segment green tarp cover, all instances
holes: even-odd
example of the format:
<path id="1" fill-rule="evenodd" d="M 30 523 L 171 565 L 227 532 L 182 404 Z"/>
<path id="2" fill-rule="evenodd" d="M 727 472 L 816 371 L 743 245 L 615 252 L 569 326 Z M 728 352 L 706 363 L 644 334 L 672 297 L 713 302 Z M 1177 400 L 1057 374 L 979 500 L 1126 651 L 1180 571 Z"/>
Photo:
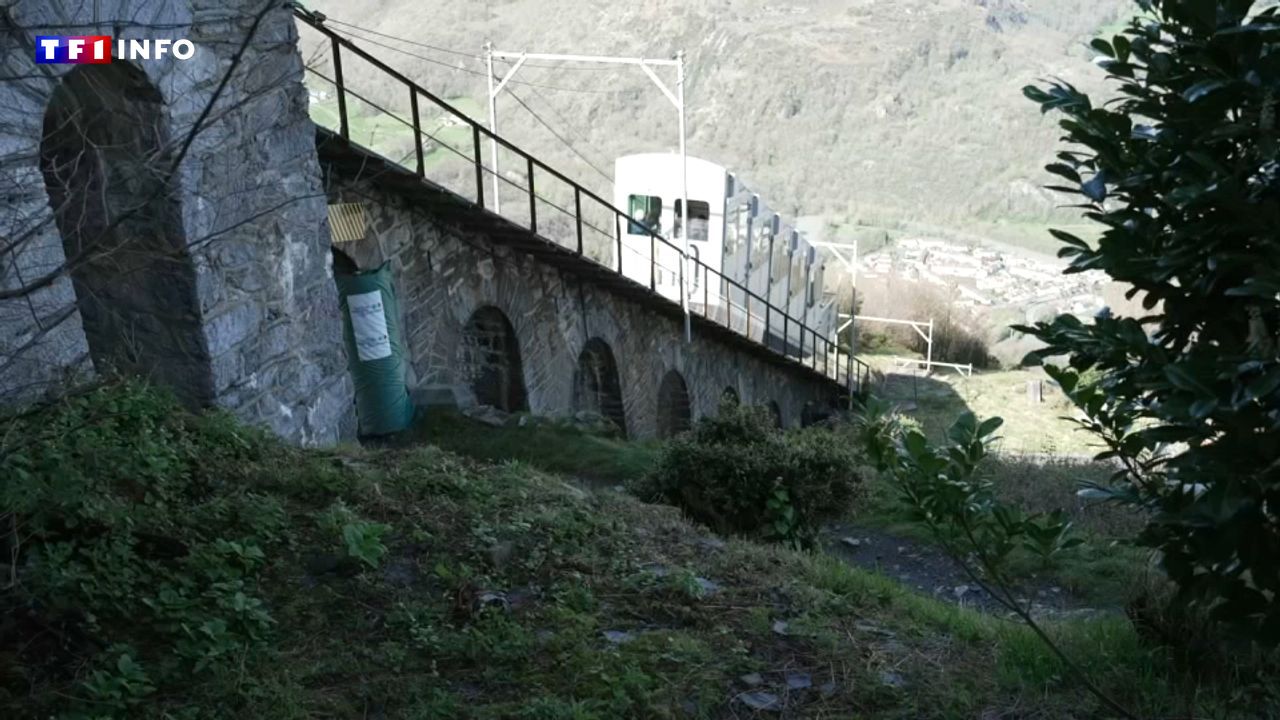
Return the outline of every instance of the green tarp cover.
<path id="1" fill-rule="evenodd" d="M 384 264 L 376 270 L 352 274 L 336 274 L 344 325 L 344 332 L 349 366 L 354 382 L 360 434 L 364 436 L 387 435 L 407 429 L 413 421 L 414 410 L 406 388 L 403 345 L 398 306 L 393 288 L 389 264 Z"/>

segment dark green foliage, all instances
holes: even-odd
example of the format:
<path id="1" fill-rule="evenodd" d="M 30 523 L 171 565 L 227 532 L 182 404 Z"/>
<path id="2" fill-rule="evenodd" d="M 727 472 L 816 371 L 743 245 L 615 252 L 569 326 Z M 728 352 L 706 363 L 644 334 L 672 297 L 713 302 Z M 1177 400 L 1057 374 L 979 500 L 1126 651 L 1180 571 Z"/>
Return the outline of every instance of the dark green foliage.
<path id="1" fill-rule="evenodd" d="M 3 598 L 2 647 L 18 649 L 6 658 L 0 695 L 24 696 L 30 688 L 52 687 L 71 700 L 72 716 L 99 717 L 119 715 L 159 690 L 241 661 L 266 643 L 275 623 L 259 593 L 258 576 L 286 518 L 278 500 L 255 492 L 226 469 L 262 458 L 262 438 L 220 416 L 197 418 L 184 414 L 171 398 L 134 385 L 100 389 L 13 424 L 0 463 L 5 481 L 0 491 L 0 514 L 6 530 L 4 575 L 13 584 Z"/>
<path id="2" fill-rule="evenodd" d="M 857 475 L 858 456 L 842 437 L 823 429 L 783 432 L 776 429 L 768 410 L 725 403 L 716 416 L 700 419 L 691 431 L 675 438 L 666 446 L 640 494 L 681 507 L 693 517 L 722 533 L 758 534 L 796 544 L 808 545 L 820 522 L 848 511 L 862 479 Z"/>
<path id="3" fill-rule="evenodd" d="M 1162 551 L 1165 570 L 1182 590 L 1181 597 L 1269 645 L 1280 642 L 1280 439 L 1280 167 L 1276 155 L 1276 97 L 1280 82 L 1280 18 L 1274 6 L 1250 15 L 1254 3 L 1246 0 L 1148 0 L 1138 3 L 1147 12 L 1116 37 L 1092 43 L 1124 97 L 1102 108 L 1064 81 L 1024 90 L 1044 111 L 1059 110 L 1069 146 L 1047 170 L 1065 181 L 1055 189 L 1080 196 L 1085 216 L 1105 227 L 1096 245 L 1055 230 L 1072 273 L 1098 268 L 1142 296 L 1145 317 L 1101 317 L 1091 323 L 1067 316 L 1023 329 L 1049 344 L 1037 356 L 1069 355 L 1070 367 L 1050 371 L 1087 417 L 1081 424 L 1102 439 L 1124 467 L 1109 485 L 1092 489 L 1094 495 L 1145 508 L 1152 514 L 1139 542 Z"/>
<path id="4" fill-rule="evenodd" d="M 435 448 L 296 450 L 239 427 L 222 416 L 194 417 L 134 386 L 98 391 L 15 425 L 0 440 L 5 481 L 18 461 L 26 468 L 25 489 L 5 482 L 0 528 L 17 529 L 23 544 L 5 547 L 4 588 L 0 646 L 0 718 L 258 719 L 351 718 L 494 720 L 523 717 L 608 719 L 741 716 L 742 674 L 759 673 L 781 695 L 785 669 L 807 668 L 833 691 L 790 693 L 787 716 L 955 718 L 987 714 L 1093 717 L 1097 706 L 1057 681 L 1063 672 L 1022 628 L 917 594 L 829 557 L 739 541 L 714 544 L 670 507 L 644 504 L 615 491 L 588 493 L 520 463 L 476 464 Z M 1103 618 L 1057 627 L 1078 655 L 1089 656 L 1101 679 L 1156 717 L 1259 717 L 1271 697 L 1240 697 L 1234 684 L 1189 686 L 1183 703 L 1162 663 L 1144 654 L 1123 618 Z M 211 577 L 242 580 L 243 598 L 220 604 Z M 52 597 L 34 582 L 79 572 L 67 596 Z M 55 525 L 55 518 L 101 517 L 102 508 L 121 508 L 108 525 Z M 30 561 L 57 545 L 73 547 L 70 559 L 37 567 Z M 879 678 L 887 667 L 910 683 L 906 692 L 887 691 Z M 191 604 L 151 607 L 168 585 Z M 113 537 L 120 556 L 85 558 Z M 270 614 L 262 630 L 237 605 Z M 144 531 L 184 544 L 191 560 Z M 148 501 L 147 490 L 168 498 L 163 515 Z"/>

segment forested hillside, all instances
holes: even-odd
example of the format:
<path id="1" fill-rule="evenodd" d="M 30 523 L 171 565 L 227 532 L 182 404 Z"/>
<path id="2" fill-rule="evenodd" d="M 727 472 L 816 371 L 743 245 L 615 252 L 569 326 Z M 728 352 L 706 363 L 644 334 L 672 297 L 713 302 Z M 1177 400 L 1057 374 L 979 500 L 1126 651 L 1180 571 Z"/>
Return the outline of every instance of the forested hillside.
<path id="1" fill-rule="evenodd" d="M 1103 73 L 1088 63 L 1087 41 L 1096 31 L 1115 28 L 1136 6 L 1124 0 L 819 0 L 809 2 L 639 0 L 627 3 L 557 0 L 424 3 L 407 0 L 317 0 L 307 4 L 348 25 L 332 24 L 443 96 L 477 100 L 462 105 L 484 117 L 483 43 L 490 40 L 500 50 L 666 57 L 683 48 L 689 57 L 690 151 L 737 169 L 782 212 L 829 215 L 836 221 L 892 227 L 907 222 L 980 232 L 995 220 L 1031 231 L 1051 219 L 1057 199 L 1039 188 L 1045 178 L 1040 168 L 1053 151 L 1056 129 L 1019 92 L 1023 85 L 1051 75 L 1095 90 Z M 674 148 L 677 136 L 672 108 L 637 68 L 525 66 L 511 89 L 605 175 L 618 154 Z M 502 132 L 586 182 L 603 185 L 607 181 L 507 95 L 500 108 Z"/>

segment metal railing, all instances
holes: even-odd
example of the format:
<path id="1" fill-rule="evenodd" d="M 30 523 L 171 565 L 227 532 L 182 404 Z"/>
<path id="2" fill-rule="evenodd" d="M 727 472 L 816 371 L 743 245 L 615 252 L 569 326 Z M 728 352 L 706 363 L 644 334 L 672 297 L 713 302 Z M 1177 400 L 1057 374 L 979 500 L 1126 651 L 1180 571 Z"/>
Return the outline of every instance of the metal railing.
<path id="1" fill-rule="evenodd" d="M 664 246 L 683 256 L 681 249 L 647 226 L 636 222 L 603 198 L 493 132 L 327 26 L 323 17 L 295 6 L 296 19 L 328 38 L 332 78 L 308 63 L 307 72 L 335 87 L 337 98 L 336 133 L 352 142 L 352 115 L 348 106 L 353 101 L 362 103 L 413 130 L 413 149 L 401 161 L 393 161 L 425 179 L 428 173 L 424 139 L 435 144 L 436 150 L 452 152 L 474 166 L 474 185 L 463 195 L 483 209 L 488 210 L 604 268 L 609 266 L 584 253 L 586 231 L 609 237 L 617 263 L 610 269 L 624 277 L 622 270 L 624 228 L 640 227 L 650 240 L 648 288 L 657 294 L 657 269 L 683 274 L 686 264 L 700 281 L 689 298 L 689 312 L 758 343 L 791 362 L 809 368 L 852 391 L 864 389 L 870 378 L 870 367 L 842 347 L 806 325 L 738 281 L 706 265 L 700 259 L 688 257 L 680 268 L 669 268 L 658 262 L 658 247 Z M 344 80 L 343 52 L 351 54 L 399 83 L 408 94 L 409 118 L 403 118 L 349 87 Z M 527 205 L 509 211 L 509 203 L 502 203 L 502 213 L 497 213 L 492 198 L 486 198 L 486 174 L 495 174 L 483 161 L 482 143 L 487 140 L 520 157 L 527 185 L 521 185 L 504 172 L 498 179 L 527 196 Z M 469 129 L 470 153 L 465 153 L 423 128 L 422 100 L 434 104 L 452 118 L 451 123 Z M 539 203 L 570 218 L 574 238 L 566 245 L 540 233 Z M 561 183 L 572 193 L 572 202 L 557 203 L 535 190 L 549 177 Z M 612 231 L 590 221 L 586 213 L 593 203 L 601 217 L 613 216 Z M 710 304 L 710 279 L 718 279 L 724 311 Z M 743 300 L 735 306 L 729 287 Z M 543 181 L 535 181 L 536 173 L 543 172 Z"/>

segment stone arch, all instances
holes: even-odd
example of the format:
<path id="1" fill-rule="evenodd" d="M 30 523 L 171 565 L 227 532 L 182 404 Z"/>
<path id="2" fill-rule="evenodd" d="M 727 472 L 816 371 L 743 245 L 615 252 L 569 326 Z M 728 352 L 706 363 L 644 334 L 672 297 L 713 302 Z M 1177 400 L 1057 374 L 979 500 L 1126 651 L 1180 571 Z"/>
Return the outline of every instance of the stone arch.
<path id="1" fill-rule="evenodd" d="M 666 373 L 659 384 L 657 396 L 657 429 L 659 438 L 669 438 L 689 429 L 691 425 L 692 415 L 690 396 L 687 384 L 681 374 L 673 369 Z"/>
<path id="2" fill-rule="evenodd" d="M 194 266 L 187 248 L 176 191 L 167 171 L 171 149 L 164 124 L 165 105 L 159 92 L 142 71 L 126 61 L 109 64 L 78 66 L 65 75 L 52 94 L 44 114 L 40 163 L 93 364 L 100 373 L 110 369 L 145 377 L 172 388 L 189 406 L 210 405 L 214 396 L 211 363 L 201 321 Z"/>
<path id="3" fill-rule="evenodd" d="M 585 344 L 579 356 L 574 375 L 573 398 L 573 408 L 577 411 L 585 411 L 598 413 L 618 426 L 625 438 L 627 432 L 620 378 L 614 354 L 608 344 L 599 338 L 591 338 Z"/>
<path id="4" fill-rule="evenodd" d="M 501 310 L 493 306 L 484 306 L 474 312 L 464 327 L 461 340 L 461 358 L 459 366 L 478 403 L 491 406 L 507 412 L 525 411 L 529 408 L 518 339 L 513 326 Z"/>
<path id="5" fill-rule="evenodd" d="M 722 405 L 726 403 L 736 406 L 741 405 L 741 399 L 737 389 L 732 386 L 726 386 L 722 391 L 720 397 L 720 402 Z"/>
<path id="6" fill-rule="evenodd" d="M 780 429 L 784 428 L 784 420 L 780 405 L 774 400 L 770 400 L 765 405 L 765 407 L 773 419 L 774 427 Z"/>
<path id="7" fill-rule="evenodd" d="M 823 421 L 828 415 L 817 402 L 811 401 L 806 401 L 803 406 L 801 412 L 801 427 L 809 427 Z"/>

